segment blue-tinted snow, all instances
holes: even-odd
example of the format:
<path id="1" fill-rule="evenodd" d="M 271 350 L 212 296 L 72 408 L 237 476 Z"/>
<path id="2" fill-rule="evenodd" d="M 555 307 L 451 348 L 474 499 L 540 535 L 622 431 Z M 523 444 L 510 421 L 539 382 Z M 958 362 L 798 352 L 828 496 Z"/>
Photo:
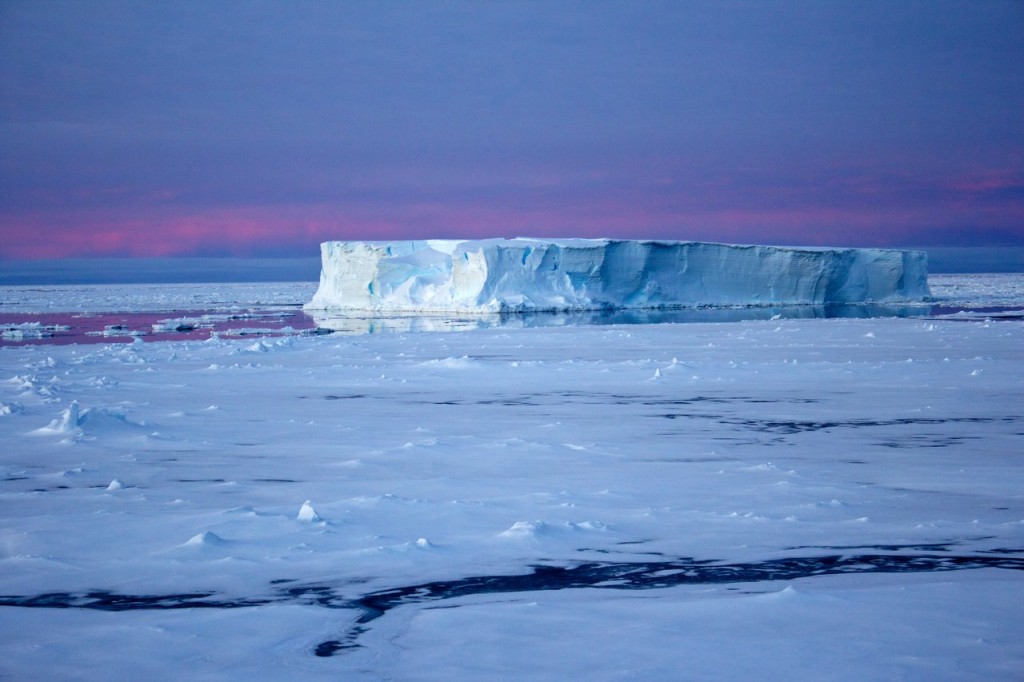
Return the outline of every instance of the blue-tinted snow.
<path id="1" fill-rule="evenodd" d="M 365 335 L 1 348 L 0 359 L 0 601 L 0 620 L 0 674 L 17 679 L 179 679 L 184 667 L 193 678 L 308 679 L 616 679 L 801 678 L 1006 679 L 1024 670 L 1019 620 L 1024 574 L 1012 568 L 1024 555 L 1023 460 L 1024 322 L 983 316 L 942 318 L 802 319 L 683 324 L 488 329 L 465 333 Z M 616 567 L 590 587 L 433 593 L 436 585 L 502 585 L 498 577 L 584 566 L 641 567 L 667 586 L 633 590 Z M 947 279 L 947 289 L 966 299 L 1021 306 L 1019 279 Z M 695 580 L 745 567 L 766 569 L 748 582 Z M 786 568 L 831 558 L 845 571 L 796 573 Z M 361 603 L 389 607 L 371 620 Z M 877 571 L 888 563 L 909 570 Z"/>

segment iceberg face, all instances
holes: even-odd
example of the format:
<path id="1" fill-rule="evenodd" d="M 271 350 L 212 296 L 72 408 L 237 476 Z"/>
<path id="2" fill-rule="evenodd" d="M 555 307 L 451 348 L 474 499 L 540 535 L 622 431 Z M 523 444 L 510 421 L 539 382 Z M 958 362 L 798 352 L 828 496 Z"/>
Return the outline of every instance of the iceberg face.
<path id="1" fill-rule="evenodd" d="M 323 242 L 320 287 L 305 309 L 395 312 L 452 312 L 477 313 L 711 306 L 851 303 L 925 300 L 929 295 L 925 252 L 876 249 L 770 247 L 691 242 L 594 239 L 519 239 L 401 241 L 397 242 Z"/>

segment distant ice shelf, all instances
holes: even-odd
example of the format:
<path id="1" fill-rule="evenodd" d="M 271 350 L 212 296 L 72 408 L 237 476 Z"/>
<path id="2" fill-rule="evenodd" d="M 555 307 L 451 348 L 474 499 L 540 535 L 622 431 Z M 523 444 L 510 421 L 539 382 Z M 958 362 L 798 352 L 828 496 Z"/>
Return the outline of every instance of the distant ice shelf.
<path id="1" fill-rule="evenodd" d="M 397 241 L 393 242 L 332 241 L 321 244 L 322 266 L 319 288 L 305 309 L 368 311 L 395 313 L 434 312 L 482 313 L 801 304 L 840 304 L 923 300 L 929 297 L 925 252 L 879 249 L 788 247 L 648 240 L 518 238 L 514 239 Z"/>

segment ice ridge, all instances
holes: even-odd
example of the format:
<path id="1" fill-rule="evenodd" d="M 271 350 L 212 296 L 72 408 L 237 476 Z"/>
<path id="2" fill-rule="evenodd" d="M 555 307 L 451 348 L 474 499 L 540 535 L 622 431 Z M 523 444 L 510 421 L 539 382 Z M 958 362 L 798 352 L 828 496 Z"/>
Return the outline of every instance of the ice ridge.
<path id="1" fill-rule="evenodd" d="M 312 310 L 352 310 L 386 312 L 453 312 L 478 313 L 745 305 L 836 304 L 924 300 L 930 296 L 927 281 L 927 255 L 917 251 L 814 247 L 784 247 L 653 240 L 516 238 L 479 240 L 365 241 L 331 241 L 321 244 L 322 266 L 319 288 L 306 308 Z"/>

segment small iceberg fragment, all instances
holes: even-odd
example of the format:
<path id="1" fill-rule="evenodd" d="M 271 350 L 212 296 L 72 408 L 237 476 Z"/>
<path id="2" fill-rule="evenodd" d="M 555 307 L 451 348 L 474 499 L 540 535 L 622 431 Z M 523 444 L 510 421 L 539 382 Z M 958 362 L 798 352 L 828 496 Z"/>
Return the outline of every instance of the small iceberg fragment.
<path id="1" fill-rule="evenodd" d="M 32 434 L 43 435 L 54 435 L 69 434 L 74 432 L 79 428 L 81 421 L 80 406 L 77 400 L 74 400 L 61 414 L 60 416 L 54 419 L 46 426 L 35 430 L 31 432 Z"/>
<path id="2" fill-rule="evenodd" d="M 133 329 L 126 325 L 122 324 L 105 325 L 102 331 L 87 331 L 86 336 L 117 337 L 122 337 L 129 336 L 133 337 L 133 344 L 140 335 L 150 334 L 149 331 Z"/>
<path id="3" fill-rule="evenodd" d="M 225 540 L 211 531 L 204 531 L 190 538 L 184 545 L 188 547 L 206 547 L 221 546 L 227 543 Z"/>
<path id="4" fill-rule="evenodd" d="M 580 522 L 569 522 L 566 524 L 569 529 L 576 531 L 607 531 L 607 525 L 599 521 L 593 521 L 587 520 Z"/>
<path id="5" fill-rule="evenodd" d="M 90 431 L 116 429 L 137 428 L 146 426 L 145 422 L 136 422 L 129 420 L 123 412 L 101 407 L 93 407 L 82 409 L 76 399 L 56 418 L 51 421 L 47 426 L 36 429 L 30 433 L 34 435 L 65 435 L 79 437 L 83 435 L 87 427 Z"/>
<path id="6" fill-rule="evenodd" d="M 109 484 L 106 488 L 107 491 L 114 491 L 122 489 L 125 487 L 122 481 L 116 478 L 114 478 Z"/>
<path id="7" fill-rule="evenodd" d="M 45 325 L 39 322 L 26 322 L 15 324 L 6 324 L 0 327 L 0 336 L 7 341 L 20 341 L 53 337 L 59 333 L 70 331 L 70 326 L 58 324 Z"/>
<path id="8" fill-rule="evenodd" d="M 499 534 L 502 537 L 510 538 L 527 539 L 537 538 L 540 535 L 544 535 L 550 533 L 550 527 L 545 523 L 541 521 L 518 521 L 506 530 Z"/>
<path id="9" fill-rule="evenodd" d="M 213 323 L 205 318 L 172 318 L 157 321 L 151 325 L 153 333 L 185 333 L 213 327 Z"/>
<path id="10" fill-rule="evenodd" d="M 306 500 L 301 507 L 296 517 L 298 521 L 313 523 L 315 523 L 323 521 L 314 508 L 309 500 Z"/>

